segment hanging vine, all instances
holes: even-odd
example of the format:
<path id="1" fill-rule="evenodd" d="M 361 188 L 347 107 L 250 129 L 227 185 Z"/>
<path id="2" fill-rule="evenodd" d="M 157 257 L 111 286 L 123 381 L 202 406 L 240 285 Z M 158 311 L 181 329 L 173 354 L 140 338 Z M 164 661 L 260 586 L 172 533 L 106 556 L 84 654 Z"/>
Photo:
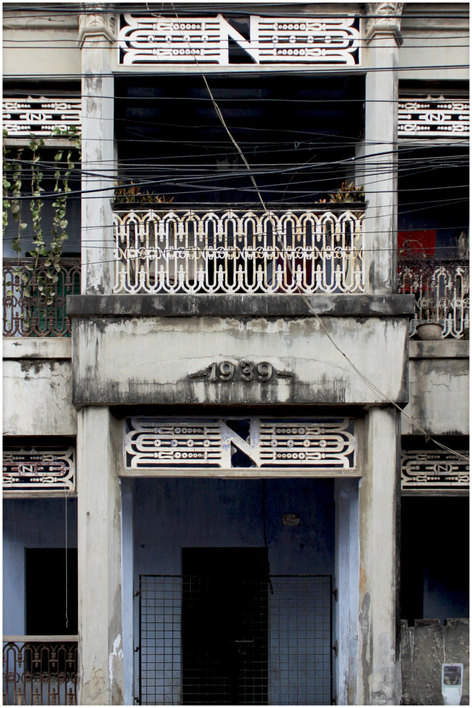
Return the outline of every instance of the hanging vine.
<path id="1" fill-rule="evenodd" d="M 13 159 L 10 155 L 10 151 L 4 144 L 3 149 L 3 229 L 4 233 L 8 223 L 8 218 L 9 212 L 17 223 L 17 230 L 16 235 L 12 240 L 12 247 L 19 256 L 21 251 L 20 243 L 22 231 L 27 228 L 27 223 L 22 221 L 21 216 L 21 210 L 22 166 L 21 157 L 24 149 L 19 147 Z"/>
<path id="2" fill-rule="evenodd" d="M 36 274 L 34 287 L 39 294 L 45 297 L 47 306 L 53 302 L 59 277 L 64 243 L 68 237 L 68 222 L 66 215 L 68 196 L 70 191 L 69 180 L 76 164 L 76 160 L 80 160 L 80 134 L 76 127 L 65 129 L 57 128 L 51 135 L 69 139 L 72 145 L 67 148 L 59 147 L 54 156 L 54 193 L 51 238 L 46 243 L 43 214 L 44 200 L 42 194 L 44 190 L 43 184 L 42 149 L 45 145 L 43 138 L 31 135 L 28 147 L 32 154 L 30 162 L 31 176 L 29 194 L 23 195 L 22 190 L 23 183 L 21 158 L 24 148 L 19 149 L 15 158 L 10 157 L 10 150 L 4 146 L 3 199 L 3 225 L 4 233 L 9 221 L 9 213 L 18 224 L 17 234 L 12 241 L 12 247 L 19 257 L 22 252 L 21 235 L 29 225 L 21 219 L 21 208 L 22 198 L 30 196 L 30 208 L 32 240 L 32 246 L 25 255 L 31 256 L 31 260 L 26 265 L 26 270 Z M 24 297 L 31 296 L 29 284 L 33 281 L 31 277 L 23 272 L 22 277 Z M 78 156 L 74 160 L 74 151 Z"/>

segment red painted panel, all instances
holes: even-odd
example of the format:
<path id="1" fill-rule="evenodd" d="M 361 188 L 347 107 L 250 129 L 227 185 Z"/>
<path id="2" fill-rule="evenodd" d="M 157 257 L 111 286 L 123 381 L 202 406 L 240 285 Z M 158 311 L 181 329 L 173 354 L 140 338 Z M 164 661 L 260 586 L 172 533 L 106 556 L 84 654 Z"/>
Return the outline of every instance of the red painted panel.
<path id="1" fill-rule="evenodd" d="M 427 257 L 431 257 L 435 255 L 436 235 L 436 230 L 408 230 L 408 231 L 398 231 L 398 248 L 399 256 L 404 258 Z"/>

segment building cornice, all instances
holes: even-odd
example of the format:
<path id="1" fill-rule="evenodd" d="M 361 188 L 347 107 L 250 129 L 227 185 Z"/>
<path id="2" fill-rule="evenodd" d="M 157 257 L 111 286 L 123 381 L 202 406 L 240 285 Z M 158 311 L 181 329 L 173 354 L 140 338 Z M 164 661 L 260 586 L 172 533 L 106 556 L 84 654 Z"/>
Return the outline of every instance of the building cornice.
<path id="1" fill-rule="evenodd" d="M 107 41 L 111 44 L 116 40 L 116 18 L 113 13 L 99 12 L 103 6 L 94 5 L 94 9 L 98 11 L 94 14 L 81 14 L 79 17 L 79 45 L 81 49 L 90 39 L 96 40 L 98 39 Z"/>
<path id="2" fill-rule="evenodd" d="M 397 2 L 391 2 L 389 3 L 367 3 L 367 10 L 368 17 L 366 25 L 366 40 L 368 44 L 377 34 L 392 34 L 396 41 L 399 47 L 403 42 L 401 31 L 401 16 L 403 7 L 403 3 Z"/>

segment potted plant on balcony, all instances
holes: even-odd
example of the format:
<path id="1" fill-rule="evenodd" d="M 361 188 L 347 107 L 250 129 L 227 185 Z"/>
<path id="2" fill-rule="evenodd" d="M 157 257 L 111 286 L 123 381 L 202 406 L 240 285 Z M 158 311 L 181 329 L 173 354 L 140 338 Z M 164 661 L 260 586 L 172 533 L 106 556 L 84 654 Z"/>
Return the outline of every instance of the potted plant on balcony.
<path id="1" fill-rule="evenodd" d="M 341 187 L 334 193 L 330 193 L 330 203 L 340 203 L 344 204 L 349 203 L 354 203 L 365 204 L 365 196 L 364 185 L 356 186 L 352 180 L 349 184 L 343 180 Z"/>
<path id="2" fill-rule="evenodd" d="M 441 316 L 441 302 L 439 297 L 428 289 L 425 293 L 421 294 L 418 301 L 419 308 L 420 320 L 416 327 L 417 336 L 422 340 L 438 340 L 442 339 L 443 323 Z"/>
<path id="3" fill-rule="evenodd" d="M 174 197 L 153 193 L 142 189 L 141 185 L 135 184 L 133 180 L 125 184 L 120 180 L 115 188 L 114 197 L 112 204 L 114 208 L 126 209 L 145 208 L 152 208 L 157 204 L 166 204 L 174 202 Z"/>
<path id="4" fill-rule="evenodd" d="M 329 194 L 329 201 L 326 199 L 320 199 L 319 203 L 331 208 L 335 205 L 340 208 L 349 205 L 348 209 L 352 210 L 354 205 L 363 210 L 365 206 L 365 192 L 364 185 L 356 186 L 352 180 L 349 184 L 345 181 L 343 181 L 340 188 L 335 192 Z M 362 215 L 362 211 L 353 212 L 356 217 L 360 217 Z"/>

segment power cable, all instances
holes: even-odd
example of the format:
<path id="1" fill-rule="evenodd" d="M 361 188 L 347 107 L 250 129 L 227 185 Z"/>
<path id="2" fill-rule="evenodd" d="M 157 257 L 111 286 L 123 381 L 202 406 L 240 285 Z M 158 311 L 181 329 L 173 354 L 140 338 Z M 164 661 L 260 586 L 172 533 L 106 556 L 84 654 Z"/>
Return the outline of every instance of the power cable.
<path id="1" fill-rule="evenodd" d="M 378 397 L 394 406 L 407 420 L 429 440 L 442 449 L 452 453 L 457 456 L 468 461 L 468 457 L 444 445 L 435 439 L 415 421 L 412 417 L 405 413 L 401 407 L 387 395 L 382 392 L 377 386 L 360 371 L 350 358 L 337 344 L 325 326 L 322 320 L 305 295 L 305 294 L 299 291 L 299 294 L 309 310 L 315 317 L 320 327 L 336 350 L 340 353 L 362 380 Z M 215 110 L 223 125 L 231 141 L 235 146 L 244 163 L 251 175 L 251 179 L 258 195 L 260 201 L 264 210 L 268 211 L 264 200 L 258 189 L 249 164 L 231 133 L 217 104 L 214 98 L 205 76 L 202 75 L 212 100 Z M 291 264 L 287 264 L 289 269 Z"/>
<path id="2" fill-rule="evenodd" d="M 293 66 L 278 65 L 271 65 L 271 72 L 287 74 L 294 73 L 298 75 L 311 73 L 319 77 L 325 75 L 339 74 L 341 70 L 340 66 L 315 65 L 299 65 L 295 70 Z M 396 73 L 416 71 L 448 70 L 469 69 L 469 64 L 427 64 L 421 65 L 398 66 L 394 68 Z M 360 65 L 343 66 L 342 71 L 345 76 L 352 75 L 362 75 L 372 73 L 392 72 L 392 68 L 388 66 L 382 67 L 372 67 Z M 153 63 L 151 67 L 155 68 L 155 75 L 181 75 L 173 64 Z M 44 74 L 4 74 L 4 80 L 19 80 L 44 79 Z M 89 78 L 88 74 L 79 72 L 71 74 L 61 73 L 47 75 L 49 80 Z M 236 70 L 231 72 L 231 76 L 235 77 L 240 75 L 244 77 L 261 73 L 257 65 L 248 65 L 251 71 Z M 139 72 L 139 70 L 128 71 L 123 67 L 121 75 L 135 78 L 142 77 L 149 77 L 149 72 Z M 213 75 L 224 72 L 222 65 L 214 64 L 207 64 L 204 68 L 205 72 Z M 112 72 L 94 72 L 94 78 L 114 78 L 120 75 L 119 70 Z M 191 66 L 186 65 L 186 69 L 190 72 Z M 242 66 L 238 64 L 230 66 Z"/>

